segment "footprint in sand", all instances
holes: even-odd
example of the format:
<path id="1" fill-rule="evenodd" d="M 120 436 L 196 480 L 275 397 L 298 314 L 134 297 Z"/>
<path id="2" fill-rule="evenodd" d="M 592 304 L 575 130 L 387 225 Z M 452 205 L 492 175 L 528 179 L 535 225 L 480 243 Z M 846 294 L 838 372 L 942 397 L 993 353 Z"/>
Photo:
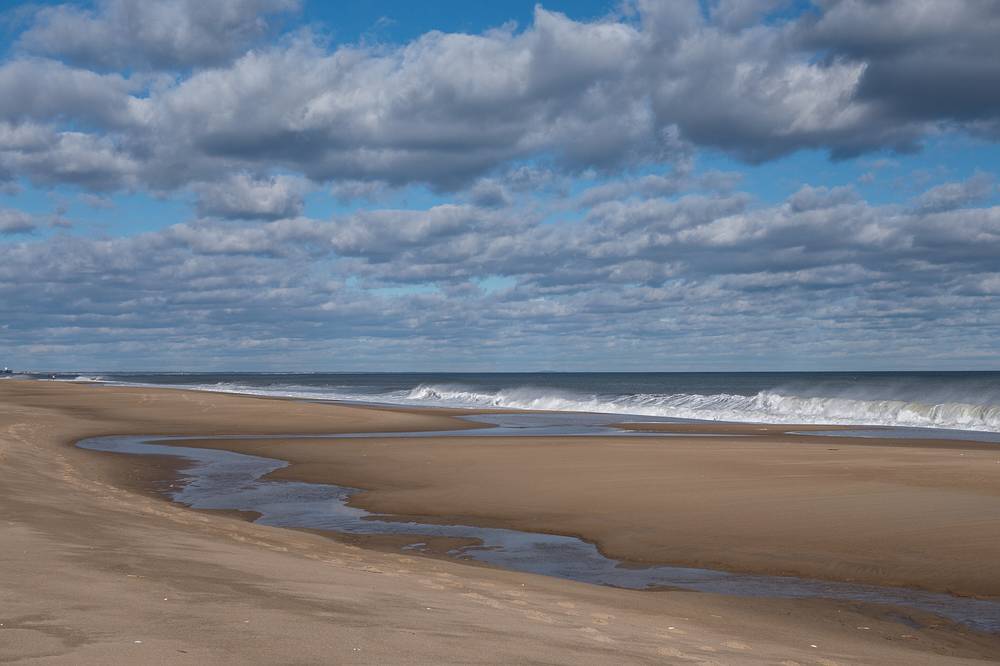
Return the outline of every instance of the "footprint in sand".
<path id="1" fill-rule="evenodd" d="M 570 602 L 562 601 L 564 602 L 557 602 L 556 606 L 557 606 L 564 616 L 568 616 L 575 617 L 581 614 L 575 610 L 576 606 L 574 603 Z"/>
<path id="2" fill-rule="evenodd" d="M 426 578 L 422 578 L 417 581 L 426 587 L 436 590 L 443 590 L 446 588 L 443 586 L 438 584 L 430 579 Z"/>
<path id="3" fill-rule="evenodd" d="M 577 629 L 587 637 L 598 642 L 605 643 L 614 643 L 615 641 L 598 630 L 591 627 L 582 627 Z"/>
<path id="4" fill-rule="evenodd" d="M 444 579 L 439 579 L 432 582 L 434 582 L 441 589 L 450 589 L 454 590 L 459 589 L 464 589 L 465 587 L 461 582 L 452 580 Z"/>
<path id="5" fill-rule="evenodd" d="M 543 623 L 548 624 L 554 624 L 555 620 L 550 616 L 540 612 L 536 611 L 525 611 L 524 614 L 527 618 L 534 621 Z"/>
<path id="6" fill-rule="evenodd" d="M 672 647 L 661 647 L 657 649 L 657 654 L 661 656 L 679 658 L 690 658 L 690 655 L 682 651 Z"/>
<path id="7" fill-rule="evenodd" d="M 468 598 L 471 600 L 495 609 L 505 609 L 504 605 L 497 601 L 476 593 L 468 592 L 470 593 L 463 593 L 461 596 Z"/>

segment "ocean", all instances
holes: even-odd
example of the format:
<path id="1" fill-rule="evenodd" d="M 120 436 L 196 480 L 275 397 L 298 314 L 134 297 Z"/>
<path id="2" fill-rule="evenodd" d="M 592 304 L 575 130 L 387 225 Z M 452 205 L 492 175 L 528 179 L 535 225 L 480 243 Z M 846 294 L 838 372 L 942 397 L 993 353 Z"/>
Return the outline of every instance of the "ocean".
<path id="1" fill-rule="evenodd" d="M 127 385 L 160 386 L 308 399 L 420 406 L 498 407 L 567 412 L 587 412 L 716 421 L 889 426 L 1000 432 L 1000 372 L 921 372 L 669 373 L 68 373 L 41 376 L 63 380 L 96 381 Z"/>

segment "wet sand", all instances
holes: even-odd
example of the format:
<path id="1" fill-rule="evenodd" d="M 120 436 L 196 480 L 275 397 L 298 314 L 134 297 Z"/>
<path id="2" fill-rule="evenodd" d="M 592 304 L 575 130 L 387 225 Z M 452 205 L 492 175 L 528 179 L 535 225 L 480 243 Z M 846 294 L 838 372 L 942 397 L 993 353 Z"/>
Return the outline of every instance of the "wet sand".
<path id="1" fill-rule="evenodd" d="M 607 557 L 642 564 L 662 564 L 911 587 L 971 596 L 1000 597 L 1000 446 L 979 443 L 894 441 L 885 446 L 881 440 L 771 434 L 751 437 L 751 427 L 727 429 L 745 436 L 648 438 L 578 437 L 401 438 L 255 441 L 186 441 L 183 445 L 220 448 L 290 461 L 291 465 L 272 474 L 271 478 L 343 485 L 365 489 L 350 502 L 370 512 L 576 536 L 595 543 Z"/>
<path id="2" fill-rule="evenodd" d="M 752 600 L 697 593 L 617 590 L 337 543 L 323 536 L 247 523 L 239 516 L 198 513 L 161 500 L 153 487 L 178 471 L 175 461 L 100 454 L 72 447 L 74 440 L 104 434 L 232 434 L 414 431 L 466 427 L 443 411 L 413 413 L 179 391 L 5 381 L 0 382 L 0 661 L 34 657 L 41 663 L 585 663 L 755 663 L 963 663 L 1000 657 L 1000 639 L 941 625 L 914 629 L 873 608 L 818 600 Z M 948 579 L 991 595 L 986 579 L 996 564 L 996 473 L 988 451 L 843 445 L 838 439 L 818 445 L 761 438 L 604 439 L 542 438 L 529 442 L 503 438 L 394 439 L 225 443 L 235 451 L 267 446 L 271 456 L 295 460 L 282 474 L 370 488 L 358 501 L 381 511 L 541 525 L 581 534 L 590 529 L 606 551 L 628 551 L 636 560 L 713 548 L 812 566 L 806 554 L 840 555 L 843 542 L 858 543 L 847 527 L 874 536 L 860 561 L 880 562 L 884 570 L 905 570 L 931 588 Z M 702 521 L 676 522 L 672 532 L 657 524 L 683 511 L 701 511 Z M 915 533 L 929 540 L 918 554 L 904 551 Z M 817 530 L 803 516 L 838 521 Z M 937 557 L 942 558 L 937 576 L 926 563 Z M 993 559 L 977 560 L 974 551 L 994 553 Z M 662 541 L 669 531 L 682 549 Z M 944 529 L 964 509 L 964 521 Z"/>

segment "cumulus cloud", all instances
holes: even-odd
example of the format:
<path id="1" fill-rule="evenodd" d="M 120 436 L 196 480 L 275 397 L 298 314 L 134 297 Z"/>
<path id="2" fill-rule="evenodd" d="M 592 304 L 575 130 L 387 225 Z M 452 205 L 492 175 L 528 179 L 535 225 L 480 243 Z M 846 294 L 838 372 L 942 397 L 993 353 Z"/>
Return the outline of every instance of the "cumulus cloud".
<path id="1" fill-rule="evenodd" d="M 995 180 L 992 174 L 979 171 L 965 181 L 947 183 L 933 187 L 919 196 L 915 202 L 918 208 L 925 211 L 933 212 L 949 210 L 968 206 L 983 201 L 989 197 L 996 191 Z"/>
<path id="2" fill-rule="evenodd" d="M 804 188 L 778 204 L 763 206 L 739 192 L 611 201 L 595 205 L 580 222 L 551 224 L 515 204 L 507 206 L 442 205 L 422 210 L 367 210 L 324 221 L 301 218 L 241 224 L 204 220 L 130 237 L 96 240 L 58 236 L 29 243 L 0 245 L 0 298 L 5 304 L 4 345 L 21 348 L 29 344 L 66 345 L 73 341 L 99 358 L 102 349 L 154 350 L 162 357 L 166 338 L 180 358 L 212 348 L 211 340 L 231 340 L 247 358 L 309 359 L 333 341 L 360 363 L 377 348 L 383 362 L 412 355 L 450 362 L 461 349 L 484 349 L 511 362 L 521 361 L 524 347 L 542 347 L 557 334 L 577 353 L 607 345 L 640 345 L 672 359 L 692 352 L 726 355 L 735 343 L 744 354 L 765 358 L 779 342 L 786 352 L 803 355 L 863 349 L 879 359 L 904 347 L 931 358 L 941 349 L 986 350 L 991 343 L 976 331 L 1000 324 L 995 315 L 996 256 L 1000 249 L 1000 206 L 931 211 L 902 206 L 870 204 L 848 189 Z M 511 285 L 501 291 L 475 288 L 483 276 L 497 276 Z M 871 329 L 892 333 L 880 344 Z M 25 283 L 25 270 L 38 278 Z M 794 335 L 806 326 L 811 336 Z"/>
<path id="3" fill-rule="evenodd" d="M 565 161 L 577 163 L 615 163 L 647 144 L 655 150 L 659 143 L 639 100 L 635 100 L 634 118 L 622 113 L 621 99 L 611 99 L 621 79 L 618 69 L 636 35 L 629 27 L 617 24 L 581 24 L 540 9 L 533 28 L 522 34 L 499 31 L 480 36 L 430 33 L 398 49 L 386 52 L 344 47 L 330 54 L 306 38 L 295 40 L 290 46 L 249 54 L 228 68 L 198 73 L 166 92 L 157 107 L 157 123 L 174 128 L 185 149 L 214 158 L 255 163 L 270 160 L 302 171 L 314 179 L 384 180 L 391 183 L 423 182 L 446 188 L 455 186 L 508 160 L 551 149 Z"/>
<path id="4" fill-rule="evenodd" d="M 807 18 L 801 25 L 801 38 L 806 46 L 828 49 L 836 56 L 864 65 L 856 95 L 859 100 L 875 103 L 887 114 L 902 119 L 936 120 L 949 119 L 958 122 L 995 119 L 1000 111 L 1000 44 L 996 37 L 1000 28 L 1000 6 L 993 0 L 952 0 L 948 2 L 907 3 L 866 0 L 828 0 L 820 3 L 822 11 L 814 17 Z"/>
<path id="5" fill-rule="evenodd" d="M 505 187 L 500 183 L 492 179 L 483 179 L 475 184 L 470 191 L 470 197 L 473 204 L 484 207 L 497 207 L 509 205 L 511 201 L 510 196 Z"/>
<path id="6" fill-rule="evenodd" d="M 197 208 L 199 215 L 243 219 L 276 219 L 286 217 L 295 217 L 301 213 L 306 185 L 301 179 L 288 176 L 274 176 L 267 178 L 254 178 L 248 174 L 243 173 L 231 177 L 223 181 L 197 186 L 198 196 Z"/>
<path id="7" fill-rule="evenodd" d="M 61 211 L 47 217 L 0 209 L 0 302 L 5 310 L 0 345 L 51 359 L 188 358 L 204 355 L 309 361 L 335 350 L 353 362 L 389 363 L 410 358 L 477 363 L 486 352 L 513 363 L 534 352 L 541 365 L 583 359 L 766 358 L 777 347 L 801 358 L 863 352 L 872 357 L 934 358 L 943 348 L 986 354 L 995 347 L 1000 216 L 993 176 L 983 171 L 962 182 L 911 179 L 910 188 L 930 188 L 899 204 L 871 203 L 852 188 L 803 185 L 780 201 L 767 203 L 740 189 L 739 173 L 694 169 L 700 150 L 758 163 L 807 148 L 846 157 L 874 150 L 871 173 L 896 165 L 883 152 L 915 150 L 926 137 L 964 131 L 991 140 L 1000 137 L 995 64 L 1000 61 L 993 2 L 895 3 L 825 0 L 797 15 L 783 2 L 633 2 L 600 20 L 580 21 L 538 7 L 529 25 L 462 34 L 432 31 L 400 44 L 329 44 L 303 29 L 265 40 L 297 3 L 275 0 L 146 3 L 106 0 L 90 6 L 58 5 L 40 8 L 0 65 L 0 183 L 6 190 L 71 187 L 96 218 L 118 190 L 194 201 L 189 221 L 123 237 L 95 238 L 83 232 L 30 233 L 65 221 Z M 366 210 L 305 218 L 304 196 L 318 190 L 345 202 L 366 202 Z M 130 206 L 119 206 L 114 217 L 127 226 Z"/>
<path id="8" fill-rule="evenodd" d="M 903 3 L 830 2 L 797 18 L 759 22 L 776 4 L 716 2 L 706 16 L 695 2 L 659 3 L 636 0 L 625 14 L 585 23 L 537 7 L 532 23 L 523 30 L 503 27 L 478 34 L 430 32 L 397 46 L 342 45 L 332 48 L 305 31 L 246 50 L 246 43 L 267 30 L 269 17 L 296 6 L 284 0 L 229 0 L 223 3 L 106 1 L 93 10 L 63 5 L 42 9 L 19 41 L 19 55 L 0 65 L 0 117 L 13 131 L 84 132 L 93 144 L 114 145 L 116 167 L 99 160 L 92 178 L 76 171 L 40 173 L 58 160 L 37 156 L 21 167 L 16 159 L 0 166 L 44 180 L 104 188 L 141 186 L 160 192 L 225 179 L 238 172 L 265 173 L 277 168 L 323 183 L 427 184 L 440 191 L 461 188 L 528 160 L 543 163 L 536 168 L 575 173 L 591 168 L 608 174 L 649 164 L 682 161 L 698 146 L 715 147 L 754 163 L 803 149 L 826 149 L 839 158 L 879 149 L 913 151 L 926 135 L 951 126 L 982 134 L 998 121 L 995 63 L 1000 62 L 990 2 L 931 3 L 918 12 L 902 13 Z M 156 76 L 107 72 L 107 68 L 135 71 L 145 63 L 175 71 Z"/>
<path id="9" fill-rule="evenodd" d="M 11 209 L 6 209 L 0 208 L 0 235 L 8 235 L 28 233 L 34 230 L 37 225 L 33 216 L 22 211 Z"/>
<path id="10" fill-rule="evenodd" d="M 96 191 L 107 191 L 134 187 L 140 183 L 141 161 L 123 149 L 119 140 L 111 135 L 101 135 L 72 131 L 56 131 L 49 127 L 26 125 L 14 126 L 0 122 L 0 169 L 29 179 L 41 185 L 74 184 Z"/>
<path id="11" fill-rule="evenodd" d="M 357 361 L 405 361 L 407 353 L 450 363 L 457 351 L 478 349 L 510 362 L 523 359 L 524 348 L 544 348 L 555 334 L 567 342 L 558 357 L 578 361 L 602 346 L 639 347 L 675 359 L 731 354 L 734 343 L 744 358 L 766 358 L 777 343 L 789 354 L 823 356 L 864 346 L 877 359 L 903 348 L 930 360 L 942 349 L 983 350 L 988 343 L 975 332 L 996 325 L 996 257 L 1000 249 L 1000 206 L 924 210 L 914 206 L 870 204 L 849 188 L 804 187 L 777 204 L 764 205 L 742 192 L 709 192 L 678 197 L 655 194 L 593 205 L 582 219 L 552 223 L 535 214 L 529 201 L 493 207 L 449 203 L 422 210 L 368 210 L 319 221 L 302 217 L 239 224 L 207 219 L 134 236 L 101 240 L 60 236 L 0 246 L 0 298 L 9 314 L 0 337 L 10 348 L 77 343 L 74 352 L 99 358 L 111 348 L 163 354 L 163 335 L 168 335 L 180 358 L 214 348 L 211 340 L 239 346 L 246 358 L 310 359 L 331 343 Z M 504 290 L 483 290 L 475 286 L 488 275 L 504 280 Z M 869 333 L 874 327 L 892 338 L 880 346 Z M 806 326 L 811 336 L 794 335 Z"/>
<path id="12" fill-rule="evenodd" d="M 684 191 L 689 192 L 701 190 L 724 192 L 730 191 L 740 182 L 741 174 L 734 172 L 711 171 L 699 174 L 692 174 L 689 164 L 664 174 L 649 174 L 644 176 L 623 178 L 588 188 L 578 198 L 579 204 L 584 207 L 589 207 L 602 202 L 626 199 L 637 196 L 647 199 L 655 197 L 668 197 Z"/>
<path id="13" fill-rule="evenodd" d="M 100 0 L 92 10 L 67 4 L 38 9 L 33 26 L 21 35 L 17 46 L 31 53 L 57 56 L 85 67 L 112 69 L 144 67 L 167 69 L 217 65 L 240 53 L 270 31 L 275 14 L 299 10 L 299 0 L 216 0 L 209 2 L 194 0 L 160 0 L 153 2 L 138 0 Z"/>
<path id="14" fill-rule="evenodd" d="M 420 261 L 415 255 L 413 263 L 433 264 L 455 275 L 464 270 L 459 264 L 471 254 L 486 251 L 487 245 L 500 246 L 502 235 L 512 236 L 528 228 L 531 221 L 531 216 L 523 216 L 518 220 L 510 220 L 509 211 L 501 211 L 469 205 L 445 204 L 425 210 L 388 210 L 366 211 L 335 219 L 330 229 L 330 247 L 341 256 L 361 257 L 366 262 L 381 263 L 392 259 L 393 270 L 406 270 L 407 261 L 398 261 L 410 252 L 419 253 Z M 428 276 L 434 266 L 424 266 Z M 386 273 L 383 277 L 392 278 L 399 277 Z"/>
<path id="15" fill-rule="evenodd" d="M 0 119 L 13 124 L 22 123 L 36 124 L 62 120 L 107 130 L 135 126 L 139 121 L 138 115 L 144 103 L 132 95 L 139 85 L 118 74 L 100 74 L 82 69 L 72 68 L 56 61 L 35 59 L 18 59 L 0 64 Z"/>

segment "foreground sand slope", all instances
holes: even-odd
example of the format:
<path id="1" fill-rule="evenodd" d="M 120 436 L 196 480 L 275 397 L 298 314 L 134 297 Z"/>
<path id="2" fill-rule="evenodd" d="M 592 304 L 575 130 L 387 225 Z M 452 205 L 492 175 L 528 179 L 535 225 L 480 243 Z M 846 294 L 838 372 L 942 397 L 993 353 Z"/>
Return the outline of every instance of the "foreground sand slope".
<path id="1" fill-rule="evenodd" d="M 583 663 L 968 663 L 1000 655 L 996 640 L 940 627 L 917 631 L 848 606 L 819 601 L 754 601 L 685 593 L 648 593 L 614 590 L 421 558 L 362 550 L 315 535 L 254 525 L 230 516 L 196 513 L 130 489 L 163 473 L 164 461 L 98 454 L 71 448 L 69 441 L 84 435 L 146 432 L 191 433 L 438 429 L 448 424 L 446 415 L 420 415 L 205 394 L 2 381 L 0 395 L 0 660 L 24 663 Z"/>

